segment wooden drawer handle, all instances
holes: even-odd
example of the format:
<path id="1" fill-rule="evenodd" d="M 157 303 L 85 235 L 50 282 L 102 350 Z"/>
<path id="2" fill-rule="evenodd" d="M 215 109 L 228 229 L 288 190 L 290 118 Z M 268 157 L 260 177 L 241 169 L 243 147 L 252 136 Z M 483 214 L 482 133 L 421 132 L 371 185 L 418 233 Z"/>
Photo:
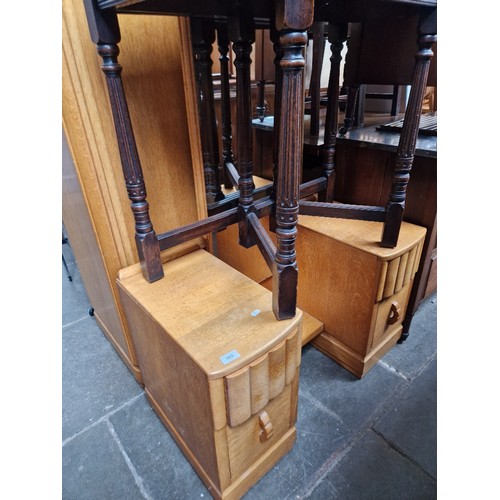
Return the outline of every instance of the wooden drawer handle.
<path id="1" fill-rule="evenodd" d="M 401 313 L 401 309 L 399 306 L 398 302 L 393 302 L 391 305 L 388 318 L 387 319 L 387 324 L 392 325 L 397 322 L 400 318 Z"/>
<path id="2" fill-rule="evenodd" d="M 265 442 L 272 436 L 273 432 L 273 426 L 270 420 L 270 418 L 266 411 L 263 411 L 259 416 L 259 423 L 262 430 L 259 436 L 261 442 Z"/>

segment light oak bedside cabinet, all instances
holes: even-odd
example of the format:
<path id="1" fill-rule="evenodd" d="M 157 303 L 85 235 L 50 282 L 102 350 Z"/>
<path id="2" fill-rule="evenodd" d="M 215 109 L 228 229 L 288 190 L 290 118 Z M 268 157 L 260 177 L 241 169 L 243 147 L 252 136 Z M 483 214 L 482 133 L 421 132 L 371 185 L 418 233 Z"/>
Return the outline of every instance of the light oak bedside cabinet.
<path id="1" fill-rule="evenodd" d="M 402 223 L 397 247 L 384 249 L 379 243 L 384 223 L 353 220 L 306 216 L 299 216 L 297 247 L 297 258 L 300 275 L 298 286 L 298 306 L 325 324 L 324 331 L 311 342 L 315 347 L 360 378 L 397 342 L 401 335 L 403 322 L 414 277 L 419 265 L 426 229 L 406 222 Z"/>
<path id="2" fill-rule="evenodd" d="M 216 498 L 239 498 L 286 453 L 291 449 L 295 441 L 301 344 L 302 313 L 299 309 L 293 319 L 277 321 L 272 310 L 272 293 L 201 248 L 164 264 L 164 279 L 149 284 L 142 276 L 139 264 L 120 271 L 117 282 L 142 372 L 148 400 L 211 493 Z"/>

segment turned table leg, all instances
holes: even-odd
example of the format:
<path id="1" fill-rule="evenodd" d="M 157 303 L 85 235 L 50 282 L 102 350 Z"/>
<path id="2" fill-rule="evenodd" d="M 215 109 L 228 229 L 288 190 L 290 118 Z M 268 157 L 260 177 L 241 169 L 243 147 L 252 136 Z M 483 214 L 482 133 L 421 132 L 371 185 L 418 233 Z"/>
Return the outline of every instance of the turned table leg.
<path id="1" fill-rule="evenodd" d="M 215 27 L 212 22 L 195 18 L 191 18 L 191 31 L 198 100 L 201 136 L 201 141 L 204 169 L 205 187 L 208 204 L 225 198 L 221 188 L 219 168 L 219 147 L 215 109 L 213 84 L 211 67 L 212 63 L 211 57 L 212 49 L 212 44 L 215 40 Z"/>
<path id="2" fill-rule="evenodd" d="M 249 227 L 247 216 L 252 210 L 254 185 L 253 180 L 253 134 L 251 125 L 252 117 L 251 90 L 251 77 L 250 73 L 252 44 L 255 39 L 255 29 L 251 12 L 246 12 L 242 5 L 241 11 L 236 16 L 229 18 L 229 37 L 233 44 L 233 49 L 235 53 L 236 81 L 237 123 L 237 158 L 239 177 L 239 204 L 238 208 L 239 222 L 239 244 L 247 248 L 256 244 L 253 232 Z"/>
<path id="3" fill-rule="evenodd" d="M 122 68 L 118 61 L 119 49 L 118 44 L 121 38 L 117 16 L 114 11 L 99 11 L 92 0 L 85 0 L 85 7 L 92 41 L 96 44 L 98 53 L 103 60 L 102 69 L 106 77 L 108 92 L 116 134 L 124 179 L 135 222 L 135 239 L 142 270 L 144 276 L 150 283 L 163 277 L 163 271 L 160 258 L 160 247 L 149 214 L 149 205 L 146 199 L 146 189 L 141 165 L 136 144 L 121 76 Z"/>
<path id="4" fill-rule="evenodd" d="M 318 201 L 332 202 L 334 196 L 335 168 L 335 151 L 338 123 L 339 89 L 341 53 L 344 41 L 347 39 L 347 25 L 330 25 L 328 31 L 328 37 L 332 54 L 330 60 L 331 65 L 329 79 L 327 95 L 327 110 L 325 122 L 324 139 L 324 143 L 322 151 L 322 173 L 327 181 L 327 185 L 326 190 L 320 192 Z"/>
<path id="5" fill-rule="evenodd" d="M 388 203 L 381 244 L 382 246 L 391 248 L 397 245 L 401 223 L 403 219 L 407 187 L 413 162 L 420 121 L 422 107 L 426 89 L 427 80 L 431 59 L 433 55 L 432 47 L 437 40 L 436 31 L 436 10 L 431 15 L 420 20 L 418 38 L 417 36 L 418 51 L 416 55 L 416 61 L 413 80 L 396 156 L 396 162 L 393 175 L 393 181 Z"/>

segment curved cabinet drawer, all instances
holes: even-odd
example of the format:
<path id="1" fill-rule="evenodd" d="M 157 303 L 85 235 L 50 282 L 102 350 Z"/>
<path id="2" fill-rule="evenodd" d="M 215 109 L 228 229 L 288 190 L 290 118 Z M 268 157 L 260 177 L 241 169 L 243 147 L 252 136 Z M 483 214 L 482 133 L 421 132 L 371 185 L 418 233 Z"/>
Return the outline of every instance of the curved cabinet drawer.
<path id="1" fill-rule="evenodd" d="M 224 378 L 227 422 L 232 428 L 240 425 L 265 408 L 268 402 L 280 395 L 283 391 L 293 380 L 299 367 L 301 358 L 301 336 L 298 327 L 285 339 L 264 355 L 248 365 Z"/>
<path id="2" fill-rule="evenodd" d="M 240 476 L 293 427 L 296 416 L 298 377 L 301 358 L 301 334 L 299 327 L 280 343 L 264 355 L 238 371 L 224 377 L 227 422 L 226 431 L 231 478 L 236 478 Z"/>
<path id="3" fill-rule="evenodd" d="M 401 327 L 405 315 L 410 293 L 411 287 L 413 280 L 410 280 L 405 286 L 396 293 L 376 304 L 375 305 L 374 315 L 376 315 L 375 324 L 373 332 L 373 336 L 370 348 L 379 344 L 386 337 L 390 335 L 396 330 Z"/>

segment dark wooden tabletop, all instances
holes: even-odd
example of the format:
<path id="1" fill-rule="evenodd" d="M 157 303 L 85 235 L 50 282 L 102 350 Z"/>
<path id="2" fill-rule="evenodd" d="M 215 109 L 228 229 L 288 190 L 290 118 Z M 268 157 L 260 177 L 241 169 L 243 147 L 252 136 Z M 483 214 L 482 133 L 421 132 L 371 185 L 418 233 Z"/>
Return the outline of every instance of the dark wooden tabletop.
<path id="1" fill-rule="evenodd" d="M 409 11 L 415 12 L 423 8 L 435 8 L 438 0 L 315 0 L 315 19 L 327 21 L 333 20 L 339 22 L 354 22 L 361 21 L 369 16 L 403 15 Z M 140 13 L 178 15 L 186 15 L 200 17 L 224 18 L 233 14 L 238 3 L 234 0 L 96 0 L 100 9 L 113 8 L 125 13 Z M 268 0 L 252 0 L 253 9 L 255 18 L 269 21 L 274 13 L 275 2 Z M 314 0 L 301 0 L 305 2 L 311 2 Z"/>
<path id="2" fill-rule="evenodd" d="M 400 138 L 400 134 L 396 132 L 377 130 L 377 126 L 371 126 L 351 130 L 343 136 L 337 138 L 337 145 L 347 141 L 355 142 L 361 147 L 367 147 L 390 151 L 396 151 Z M 437 158 L 437 136 L 422 135 L 418 134 L 415 155 Z"/>

